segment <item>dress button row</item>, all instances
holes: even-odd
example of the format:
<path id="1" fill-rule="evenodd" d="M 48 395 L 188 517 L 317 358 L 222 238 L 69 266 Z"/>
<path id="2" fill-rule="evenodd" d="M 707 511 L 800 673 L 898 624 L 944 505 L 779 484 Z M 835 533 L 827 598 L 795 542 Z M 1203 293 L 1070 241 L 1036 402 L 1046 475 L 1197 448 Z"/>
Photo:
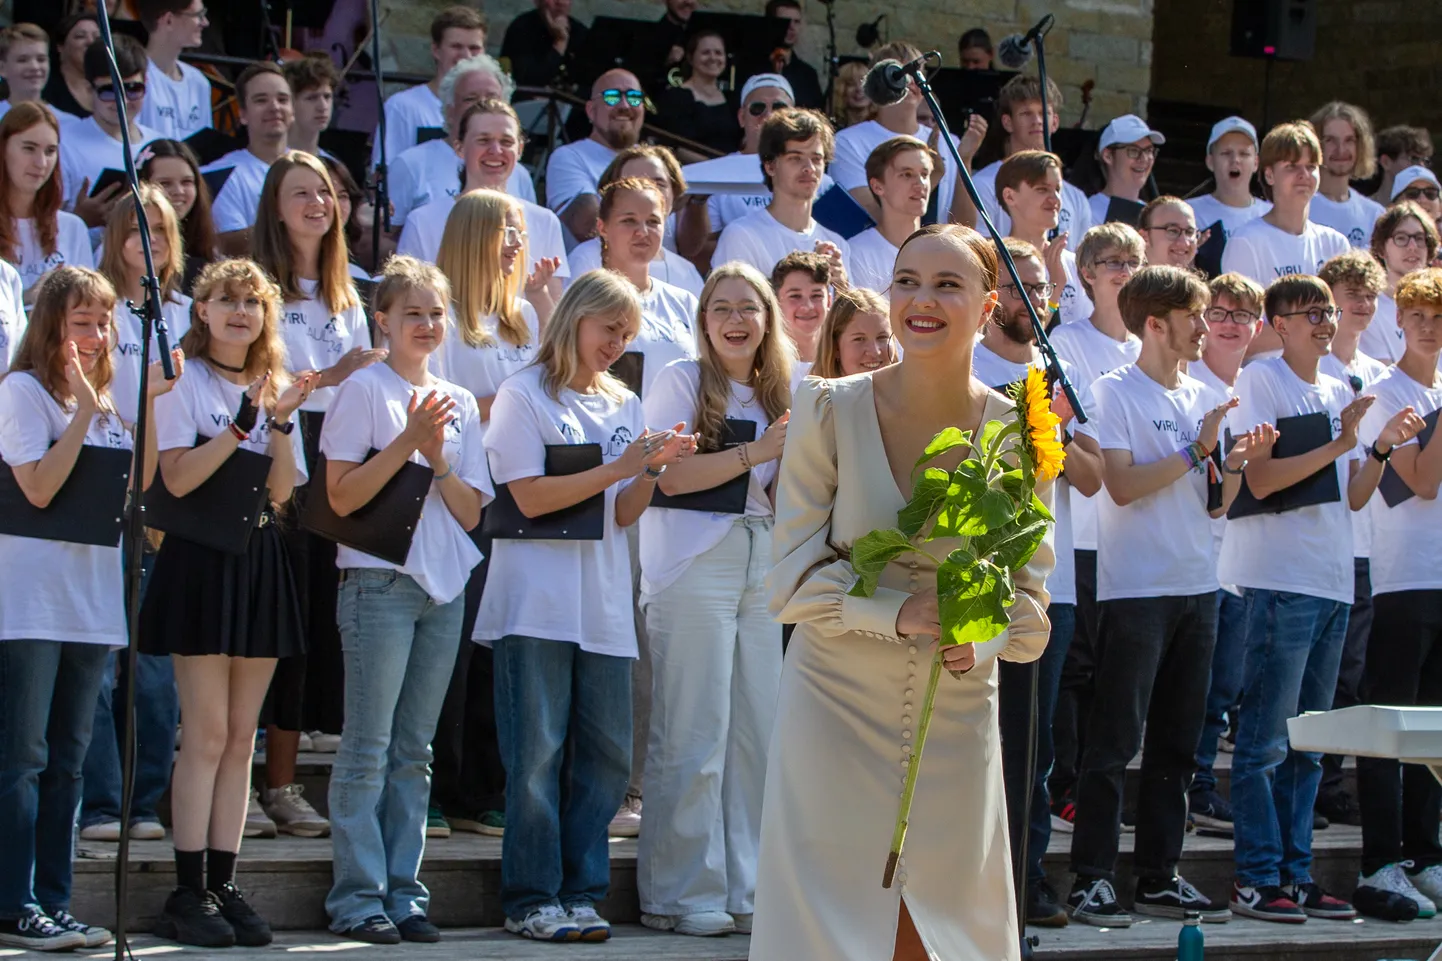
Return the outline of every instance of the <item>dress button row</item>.
<path id="1" fill-rule="evenodd" d="M 908 653 L 913 655 L 917 653 L 918 649 L 916 645 L 910 645 L 908 648 Z"/>

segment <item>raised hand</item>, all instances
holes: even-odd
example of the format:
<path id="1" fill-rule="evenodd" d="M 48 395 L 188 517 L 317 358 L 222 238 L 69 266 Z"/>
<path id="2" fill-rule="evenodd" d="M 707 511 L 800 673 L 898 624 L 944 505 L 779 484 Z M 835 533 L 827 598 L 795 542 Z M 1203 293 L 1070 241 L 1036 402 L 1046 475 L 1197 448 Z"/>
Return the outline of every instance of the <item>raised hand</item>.
<path id="1" fill-rule="evenodd" d="M 1198 440 L 1209 451 L 1214 450 L 1217 444 L 1221 425 L 1227 413 L 1239 404 L 1239 398 L 1233 397 L 1208 412 L 1203 419 Z"/>
<path id="2" fill-rule="evenodd" d="M 769 425 L 759 440 L 753 443 L 748 453 L 753 464 L 763 463 L 782 457 L 790 414 L 789 409 Z"/>
<path id="3" fill-rule="evenodd" d="M 1339 438 L 1347 450 L 1355 448 L 1358 442 L 1358 429 L 1363 418 L 1376 399 L 1375 395 L 1362 395 L 1354 400 L 1345 407 L 1341 413 L 1341 433 Z"/>
<path id="4" fill-rule="evenodd" d="M 972 159 L 980 147 L 984 140 L 988 127 L 987 121 L 978 113 L 972 113 L 968 121 L 966 129 L 961 135 L 958 147 L 958 151 L 964 161 L 970 166 Z"/>
<path id="5" fill-rule="evenodd" d="M 1239 437 L 1225 459 L 1225 466 L 1234 471 L 1239 470 L 1248 461 L 1256 458 L 1273 447 L 1279 435 L 1275 427 L 1269 423 L 1264 423 Z"/>
<path id="6" fill-rule="evenodd" d="M 1425 425 L 1425 421 L 1415 411 L 1414 407 L 1408 406 L 1397 412 L 1386 424 L 1377 438 L 1376 445 L 1383 454 L 1405 443 L 1418 435 Z"/>
<path id="7" fill-rule="evenodd" d="M 171 355 L 175 376 L 174 380 L 167 380 L 164 376 L 163 365 L 158 361 L 149 365 L 147 380 L 147 396 L 151 399 L 161 396 L 171 391 L 183 373 L 184 359 L 184 353 L 181 348 L 177 347 L 171 350 Z"/>
<path id="8" fill-rule="evenodd" d="M 337 363 L 322 374 L 322 382 L 316 386 L 337 386 L 356 371 L 383 360 L 388 356 L 388 350 L 381 348 L 369 348 L 355 347 L 342 356 Z"/>
<path id="9" fill-rule="evenodd" d="M 844 262 L 840 248 L 832 242 L 824 241 L 815 241 L 814 252 L 821 254 L 830 261 L 831 269 L 831 283 L 839 290 L 848 288 L 850 284 L 846 274 Z"/>
<path id="10" fill-rule="evenodd" d="M 1046 242 L 1042 253 L 1048 281 L 1055 287 L 1054 295 L 1058 301 L 1060 292 L 1066 281 L 1064 258 L 1069 236 L 1068 232 L 1060 232 L 1056 237 Z"/>
<path id="11" fill-rule="evenodd" d="M 98 409 L 99 403 L 98 394 L 86 375 L 79 357 L 78 347 L 74 341 L 68 341 L 65 350 L 65 373 L 67 388 L 77 405 L 78 412 L 88 415 L 92 414 Z"/>
<path id="12" fill-rule="evenodd" d="M 526 291 L 538 291 L 546 286 L 554 276 L 560 265 L 560 259 L 555 257 L 547 258 L 543 257 L 536 261 L 533 271 L 527 275 L 525 285 Z"/>
<path id="13" fill-rule="evenodd" d="M 291 416 L 312 393 L 321 377 L 317 371 L 306 371 L 298 374 L 278 399 L 273 414 L 276 420 L 286 422 Z"/>
<path id="14" fill-rule="evenodd" d="M 646 467 L 663 468 L 695 453 L 699 440 L 699 435 L 679 433 L 684 429 L 684 423 L 677 423 L 673 428 L 650 437 L 643 463 Z"/>
<path id="15" fill-rule="evenodd" d="M 455 403 L 451 397 L 432 390 L 422 400 L 419 391 L 412 393 L 408 406 L 407 423 L 401 435 L 412 449 L 422 454 L 433 467 L 443 458 L 444 428 L 452 420 Z"/>

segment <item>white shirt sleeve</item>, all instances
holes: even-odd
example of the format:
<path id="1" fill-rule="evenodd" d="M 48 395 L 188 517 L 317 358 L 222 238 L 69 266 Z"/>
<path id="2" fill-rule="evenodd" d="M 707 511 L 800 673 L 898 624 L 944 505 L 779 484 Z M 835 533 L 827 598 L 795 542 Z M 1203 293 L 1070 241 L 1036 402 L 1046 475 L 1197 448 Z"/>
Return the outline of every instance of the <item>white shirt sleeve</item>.
<path id="1" fill-rule="evenodd" d="M 393 226 L 405 226 L 407 216 L 415 206 L 417 187 L 409 158 L 403 153 L 390 161 L 387 171 L 387 195 L 392 207 L 391 222 Z"/>
<path id="2" fill-rule="evenodd" d="M 1233 234 L 1227 241 L 1223 249 L 1221 267 L 1223 273 L 1238 273 L 1255 281 L 1265 287 L 1268 283 L 1268 279 L 1264 278 L 1259 252 L 1247 237 Z"/>
<path id="3" fill-rule="evenodd" d="M 513 196 L 531 203 L 536 203 L 536 194 L 533 180 L 529 170 L 518 161 L 508 180 L 507 187 L 507 192 Z"/>
<path id="4" fill-rule="evenodd" d="M 517 385 L 503 385 L 497 392 L 491 409 L 490 426 L 485 435 L 485 441 L 492 478 L 496 484 L 505 484 L 517 479 L 545 475 L 545 446 L 532 402 L 525 389 Z"/>
<path id="5" fill-rule="evenodd" d="M 194 448 L 200 431 L 194 409 L 195 401 L 195 390 L 198 374 L 187 376 L 183 373 L 173 389 L 157 398 L 154 403 L 154 411 L 157 451 Z M 195 359 L 192 363 L 198 365 L 204 362 Z"/>
<path id="6" fill-rule="evenodd" d="M 1094 385 L 1090 415 L 1094 423 L 1094 436 L 1102 450 L 1133 450 L 1133 445 L 1120 383 L 1114 378 L 1105 378 Z"/>
<path id="7" fill-rule="evenodd" d="M 459 463 L 451 465 L 463 483 L 483 493 L 483 503 L 488 502 L 494 498 L 494 490 L 487 462 L 479 410 L 474 397 L 467 392 L 465 403 L 462 405 L 461 426 L 462 443 Z"/>
<path id="8" fill-rule="evenodd" d="M 410 256 L 429 261 L 431 259 L 424 249 L 424 242 L 421 233 L 414 221 L 410 221 L 403 226 L 397 244 L 396 255 Z"/>
<path id="9" fill-rule="evenodd" d="M 553 152 L 547 164 L 546 179 L 547 206 L 559 215 L 580 195 L 596 193 L 597 186 L 580 155 L 580 150 L 562 148 Z"/>
<path id="10" fill-rule="evenodd" d="M 827 171 L 835 182 L 848 191 L 866 185 L 865 164 L 869 156 L 861 156 L 857 144 L 857 138 L 838 137 L 835 144 L 835 154 L 832 162 Z"/>
<path id="11" fill-rule="evenodd" d="M 694 361 L 674 361 L 662 370 L 646 392 L 642 405 L 646 425 L 657 430 L 669 429 L 678 422 L 684 423 L 686 431 L 694 431 L 698 400 L 699 380 L 696 375 L 697 367 Z"/>
<path id="12" fill-rule="evenodd" d="M 561 224 L 559 218 L 545 208 L 538 207 L 529 212 L 533 215 L 526 223 L 528 246 L 533 268 L 534 262 L 544 257 L 558 258 L 560 263 L 555 273 L 556 277 L 567 278 L 572 276 L 565 248 Z"/>
<path id="13" fill-rule="evenodd" d="M 325 415 L 320 441 L 320 451 L 330 460 L 356 464 L 363 463 L 374 445 L 373 402 L 367 383 L 369 379 L 351 377 L 341 384 Z"/>
<path id="14" fill-rule="evenodd" d="M 257 206 L 242 194 L 246 192 L 237 187 L 236 180 L 237 172 L 233 172 L 215 198 L 212 207 L 212 219 L 217 232 L 226 233 L 246 229 L 254 224 Z"/>
<path id="15" fill-rule="evenodd" d="M 0 381 L 0 459 L 12 467 L 35 462 L 41 459 L 51 446 L 46 414 L 40 405 L 45 401 L 44 388 L 28 373 L 16 373 Z"/>

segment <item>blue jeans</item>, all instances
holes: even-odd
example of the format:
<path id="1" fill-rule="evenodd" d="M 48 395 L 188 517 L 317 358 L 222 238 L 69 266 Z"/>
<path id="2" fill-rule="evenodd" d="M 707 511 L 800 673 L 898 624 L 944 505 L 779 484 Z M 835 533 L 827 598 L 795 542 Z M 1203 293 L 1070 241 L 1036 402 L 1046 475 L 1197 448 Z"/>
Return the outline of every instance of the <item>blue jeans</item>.
<path id="1" fill-rule="evenodd" d="M 519 921 L 540 905 L 595 903 L 604 898 L 609 884 L 608 825 L 625 796 L 630 774 L 632 745 L 631 658 L 584 652 L 576 644 L 511 635 L 497 640 L 494 645 L 495 697 L 499 746 L 506 771 L 506 830 L 503 842 L 501 901 L 506 917 Z"/>
<path id="2" fill-rule="evenodd" d="M 179 706 L 171 657 L 140 654 L 137 659 L 135 704 L 136 742 L 134 785 L 130 822 L 158 821 L 157 807 L 169 784 L 174 760 L 176 727 L 179 719 Z M 83 801 L 80 822 L 82 827 L 119 820 L 121 814 L 122 786 L 121 736 L 125 730 L 124 706 L 125 686 L 116 680 L 115 653 L 107 659 L 96 704 L 92 740 L 85 759 Z M 125 651 L 118 653 L 124 664 Z"/>
<path id="3" fill-rule="evenodd" d="M 372 916 L 385 915 L 395 922 L 427 913 L 429 891 L 417 880 L 423 854 L 430 783 L 431 744 L 460 643 L 464 596 L 440 606 L 409 576 L 390 569 L 350 569 L 343 571 L 337 606 L 345 666 L 345 721 L 328 792 L 333 844 L 334 884 L 325 901 L 333 932 L 344 932 Z"/>
<path id="4" fill-rule="evenodd" d="M 1217 783 L 1214 767 L 1220 737 L 1226 726 L 1228 712 L 1233 710 L 1240 700 L 1245 667 L 1247 625 L 1245 599 L 1224 590 L 1218 590 L 1219 604 L 1217 638 L 1211 665 L 1211 677 L 1201 735 L 1196 755 L 1197 768 L 1189 791 L 1200 793 L 1215 791 Z"/>
<path id="5" fill-rule="evenodd" d="M 1050 638 L 1041 657 L 1031 665 L 1000 661 L 999 690 L 999 724 L 1002 740 L 1002 757 L 1013 865 L 1019 860 L 1023 825 L 1027 826 L 1026 882 L 1030 886 L 1045 880 L 1042 860 L 1048 846 L 1051 832 L 1050 807 L 1046 784 L 1054 758 L 1052 727 L 1061 674 L 1075 629 L 1076 608 L 1073 604 L 1055 603 L 1048 607 L 1047 614 L 1051 624 Z M 1030 715 L 1031 673 L 1038 670 L 1036 704 L 1037 732 L 1032 799 L 1029 816 L 1024 813 L 1026 783 L 1024 778 Z"/>
<path id="6" fill-rule="evenodd" d="M 109 652 L 105 645 L 34 640 L 0 640 L 0 919 L 16 920 L 27 905 L 38 904 L 48 911 L 69 910 L 71 892 L 74 827 L 82 792 L 82 767 L 91 737 L 96 699 Z"/>
<path id="7" fill-rule="evenodd" d="M 1306 711 L 1331 709 L 1348 621 L 1349 604 L 1293 593 L 1246 588 L 1247 630 L 1243 691 L 1232 770 L 1231 798 L 1234 816 L 1234 855 L 1238 883 L 1251 887 L 1310 882 L 1313 807 L 1321 773 L 1320 754 L 1289 750 L 1286 720 Z"/>

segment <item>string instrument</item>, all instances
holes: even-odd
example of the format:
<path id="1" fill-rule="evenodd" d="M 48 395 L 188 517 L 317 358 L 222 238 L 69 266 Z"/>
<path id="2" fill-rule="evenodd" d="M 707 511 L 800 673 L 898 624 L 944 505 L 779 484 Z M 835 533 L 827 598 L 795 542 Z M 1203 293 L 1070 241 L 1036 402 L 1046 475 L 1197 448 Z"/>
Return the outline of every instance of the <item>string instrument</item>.
<path id="1" fill-rule="evenodd" d="M 1082 111 L 1075 127 L 1082 130 L 1092 101 L 1093 93 L 1095 86 L 1095 81 L 1091 79 L 1086 79 L 1081 86 Z"/>

